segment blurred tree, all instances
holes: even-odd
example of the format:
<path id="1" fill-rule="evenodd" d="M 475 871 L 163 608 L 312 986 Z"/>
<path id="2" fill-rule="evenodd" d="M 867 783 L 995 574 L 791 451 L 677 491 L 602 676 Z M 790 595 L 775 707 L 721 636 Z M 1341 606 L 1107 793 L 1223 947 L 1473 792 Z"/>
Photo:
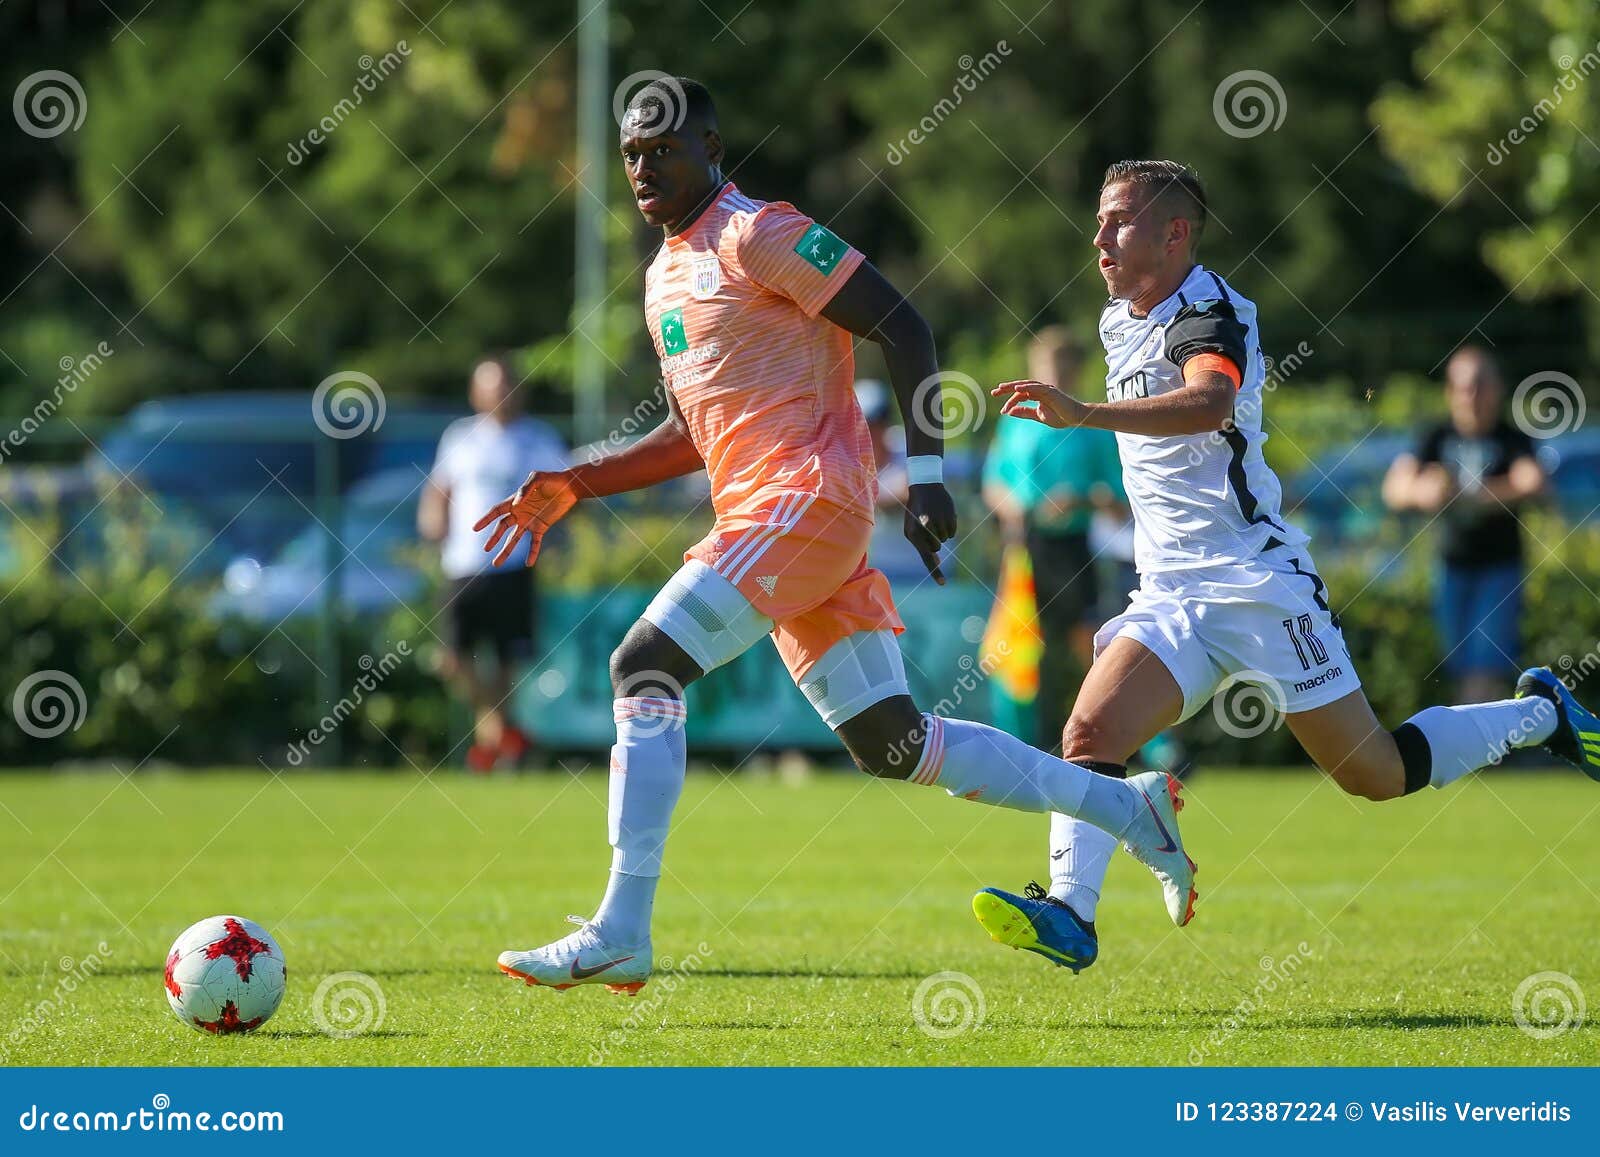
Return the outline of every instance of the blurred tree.
<path id="1" fill-rule="evenodd" d="M 1473 330 L 1549 359 L 1583 346 L 1586 323 L 1577 298 L 1597 244 L 1582 234 L 1556 245 L 1594 201 L 1592 103 L 1569 95 L 1524 146 L 1474 181 L 1445 155 L 1501 137 L 1537 92 L 1539 52 L 1583 60 L 1594 9 L 1575 0 L 1541 0 L 1537 22 L 1483 0 L 1362 0 L 1328 11 L 1273 2 L 922 0 L 917 6 L 612 0 L 613 79 L 653 68 L 699 76 L 720 97 L 732 176 L 753 196 L 794 201 L 867 251 L 935 322 L 947 365 L 982 378 L 1014 371 L 1029 331 L 1065 319 L 1089 337 L 1103 294 L 1090 245 L 1100 172 L 1117 157 L 1169 154 L 1195 163 L 1209 184 L 1216 214 L 1202 256 L 1261 304 L 1269 354 L 1310 346 L 1303 379 L 1376 386 L 1394 372 L 1428 373 Z M 16 0 L 0 7 L 0 66 L 11 85 L 47 64 L 81 79 L 90 106 L 81 130 L 50 139 L 0 133 L 0 247 L 15 278 L 0 289 L 0 403 L 23 410 L 55 380 L 57 362 L 108 338 L 118 353 L 72 398 L 74 406 L 117 411 L 142 395 L 200 388 L 309 387 L 337 369 L 371 372 L 391 393 L 459 394 L 467 361 L 484 347 L 514 347 L 538 408 L 564 412 L 571 364 L 575 25 L 582 0 L 271 0 L 255 5 L 189 0 L 150 6 L 125 26 L 96 0 Z M 656 248 L 614 170 L 607 179 L 610 296 L 603 309 L 614 413 L 653 392 L 658 375 L 640 319 L 642 268 Z M 1224 98 L 1254 83 L 1270 123 L 1240 131 Z"/>
<path id="2" fill-rule="evenodd" d="M 1511 328 L 1497 302 L 1509 298 L 1569 322 L 1582 315 L 1587 325 L 1572 324 L 1543 349 L 1543 358 L 1526 369 L 1572 369 L 1583 353 L 1582 334 L 1599 334 L 1600 232 L 1589 221 L 1600 202 L 1600 43 L 1600 8 L 1590 0 L 1549 0 L 1504 6 L 1488 0 L 1400 0 L 1396 8 L 1403 23 L 1423 31 L 1412 72 L 1420 78 L 1413 86 L 1389 85 L 1372 110 L 1386 148 L 1412 180 L 1450 213 L 1476 223 L 1483 259 L 1505 284 L 1498 295 L 1486 302 L 1479 333 L 1493 341 Z M 1510 310 L 1520 320 L 1528 312 Z"/>

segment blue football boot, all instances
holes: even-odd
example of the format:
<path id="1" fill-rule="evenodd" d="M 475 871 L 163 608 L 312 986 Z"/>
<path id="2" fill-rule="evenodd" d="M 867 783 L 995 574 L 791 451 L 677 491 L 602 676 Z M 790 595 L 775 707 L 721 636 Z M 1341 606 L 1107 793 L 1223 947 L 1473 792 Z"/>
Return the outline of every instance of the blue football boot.
<path id="1" fill-rule="evenodd" d="M 974 896 L 972 904 L 975 917 L 995 942 L 1036 953 L 1058 965 L 1068 967 L 1076 974 L 1094 963 L 1098 954 L 1098 943 L 1093 921 L 1083 921 L 1065 902 L 1052 897 L 1037 883 L 1029 882 L 1022 897 L 994 888 L 985 888 Z"/>
<path id="2" fill-rule="evenodd" d="M 1576 767 L 1591 779 L 1600 781 L 1600 718 L 1582 706 L 1549 667 L 1534 667 L 1524 671 L 1517 682 L 1515 694 L 1518 699 L 1534 695 L 1547 699 L 1555 705 L 1557 716 L 1555 730 L 1543 745 L 1548 751 Z"/>

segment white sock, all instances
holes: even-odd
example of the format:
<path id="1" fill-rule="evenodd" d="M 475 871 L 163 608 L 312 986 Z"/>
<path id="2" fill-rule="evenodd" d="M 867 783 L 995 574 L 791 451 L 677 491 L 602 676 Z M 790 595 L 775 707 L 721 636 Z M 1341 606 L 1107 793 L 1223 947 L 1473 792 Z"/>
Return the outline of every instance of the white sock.
<path id="1" fill-rule="evenodd" d="M 640 945 L 649 939 L 651 914 L 670 818 L 684 784 L 686 759 L 684 736 L 685 708 L 681 700 L 651 697 L 633 697 L 614 700 L 617 742 L 612 751 L 609 791 L 609 835 L 614 849 L 610 882 L 593 922 L 607 942 L 622 947 Z"/>
<path id="2" fill-rule="evenodd" d="M 945 788 L 951 795 L 1026 812 L 1066 812 L 1119 837 L 1133 822 L 1140 797 L 1124 783 L 1039 751 L 1007 733 L 982 724 L 923 713 L 925 735 L 922 755 L 910 778 L 911 782 Z"/>
<path id="3" fill-rule="evenodd" d="M 1093 922 L 1105 876 L 1118 843 L 1117 838 L 1102 829 L 1071 816 L 1055 812 L 1050 821 L 1050 895 L 1068 904 L 1079 917 Z"/>
<path id="4" fill-rule="evenodd" d="M 1430 786 L 1440 789 L 1476 769 L 1499 763 L 1510 749 L 1539 745 L 1553 734 L 1558 719 L 1554 704 L 1540 696 L 1471 705 L 1428 707 L 1406 721 L 1426 738 L 1430 757 Z"/>

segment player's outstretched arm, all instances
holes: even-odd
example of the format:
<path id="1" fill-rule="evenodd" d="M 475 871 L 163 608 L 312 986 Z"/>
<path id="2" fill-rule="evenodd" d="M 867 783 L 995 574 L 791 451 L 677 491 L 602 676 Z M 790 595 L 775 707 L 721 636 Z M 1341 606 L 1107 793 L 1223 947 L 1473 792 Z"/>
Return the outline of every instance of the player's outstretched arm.
<path id="1" fill-rule="evenodd" d="M 669 393 L 669 419 L 638 441 L 614 453 L 558 471 L 534 471 L 514 494 L 498 503 L 478 519 L 474 531 L 497 523 L 485 546 L 486 553 L 499 549 L 494 561 L 497 566 L 509 559 L 523 537 L 531 537 L 527 566 L 535 565 L 545 533 L 582 498 L 602 497 L 643 488 L 702 469 L 703 462 Z"/>
<path id="2" fill-rule="evenodd" d="M 1031 419 L 1056 428 L 1086 426 L 1118 432 L 1156 437 L 1194 435 L 1218 430 L 1232 416 L 1238 385 L 1225 372 L 1185 366 L 1185 386 L 1158 396 L 1103 403 L 1084 403 L 1055 387 L 1034 380 L 1004 382 L 992 390 L 991 395 L 1005 399 L 1001 414 Z"/>
<path id="3" fill-rule="evenodd" d="M 916 307 L 869 262 L 863 262 L 820 312 L 829 322 L 880 347 L 905 424 L 908 471 L 911 480 L 906 505 L 905 532 L 937 583 L 945 583 L 938 559 L 939 546 L 957 533 L 955 504 L 942 482 L 943 414 L 936 349 L 931 329 Z"/>

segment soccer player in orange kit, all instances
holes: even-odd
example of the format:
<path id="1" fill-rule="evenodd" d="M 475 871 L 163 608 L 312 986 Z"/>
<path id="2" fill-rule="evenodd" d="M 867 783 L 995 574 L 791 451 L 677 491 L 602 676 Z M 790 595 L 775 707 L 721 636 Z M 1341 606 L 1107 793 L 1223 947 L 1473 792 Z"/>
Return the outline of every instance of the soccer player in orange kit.
<path id="1" fill-rule="evenodd" d="M 920 712 L 909 694 L 896 636 L 903 628 L 885 578 L 865 562 L 877 481 L 868 431 L 853 392 L 853 339 L 877 342 L 906 422 L 909 487 L 904 531 L 941 585 L 937 548 L 957 531 L 954 503 L 942 483 L 942 406 L 933 334 L 916 309 L 855 249 L 788 203 L 756 201 L 722 177 L 724 150 L 710 93 L 688 78 L 662 78 L 636 92 L 621 122 L 620 153 L 639 211 L 665 238 L 646 276 L 645 310 L 667 393 L 670 418 L 632 446 L 588 464 L 533 475 L 479 520 L 478 528 L 496 524 L 487 546 L 503 559 L 530 536 L 529 566 L 536 561 L 544 533 L 578 501 L 644 487 L 704 468 L 711 481 L 715 523 L 610 657 L 617 739 L 611 762 L 609 824 L 613 854 L 609 886 L 595 915 L 567 936 L 543 947 L 500 954 L 500 970 L 533 984 L 564 988 L 591 982 L 635 994 L 651 973 L 650 921 L 670 817 L 685 778 L 683 687 L 770 634 L 795 682 L 866 774 L 944 788 L 953 796 L 1027 811 L 1073 815 L 1119 838 L 1161 881 L 1170 918 L 1181 926 L 1192 916 L 1194 865 L 1184 853 L 1176 821 L 1177 783 L 1161 772 L 1117 779 L 1043 753 L 992 727 Z"/>

